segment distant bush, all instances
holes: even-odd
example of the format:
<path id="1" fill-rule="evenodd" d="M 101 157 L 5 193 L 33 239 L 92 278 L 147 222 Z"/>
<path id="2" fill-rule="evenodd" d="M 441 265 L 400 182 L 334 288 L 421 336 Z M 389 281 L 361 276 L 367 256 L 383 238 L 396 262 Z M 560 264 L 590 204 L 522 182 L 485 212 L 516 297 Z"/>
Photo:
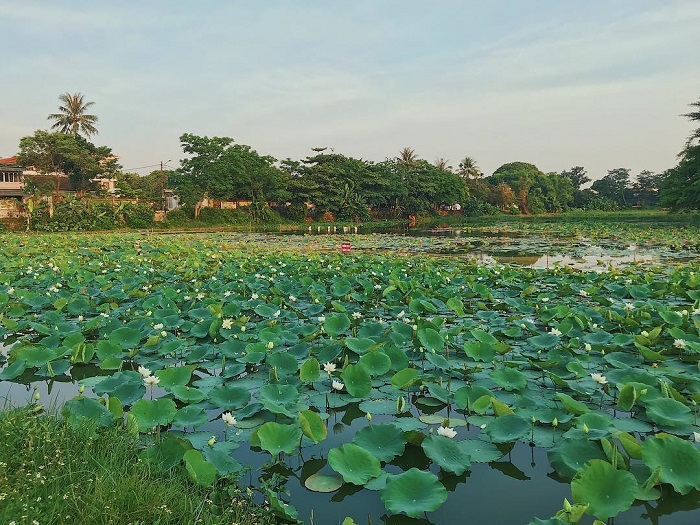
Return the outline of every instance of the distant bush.
<path id="1" fill-rule="evenodd" d="M 53 206 L 53 216 L 49 212 L 49 205 L 44 202 L 38 205 L 31 214 L 29 222 L 30 230 L 48 232 L 73 231 L 109 230 L 121 228 L 145 228 L 153 226 L 154 210 L 149 204 L 141 203 L 119 202 L 115 203 L 94 201 L 87 199 L 69 199 L 62 202 L 55 202 Z"/>

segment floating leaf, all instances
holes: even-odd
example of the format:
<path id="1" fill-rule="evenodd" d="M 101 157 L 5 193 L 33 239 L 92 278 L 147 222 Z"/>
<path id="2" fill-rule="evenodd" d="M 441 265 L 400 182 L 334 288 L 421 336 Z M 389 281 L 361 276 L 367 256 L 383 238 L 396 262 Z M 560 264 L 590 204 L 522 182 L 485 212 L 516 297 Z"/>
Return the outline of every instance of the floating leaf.
<path id="1" fill-rule="evenodd" d="M 630 472 L 618 470 L 608 462 L 598 459 L 593 459 L 576 476 L 571 484 L 573 500 L 578 504 L 588 505 L 587 513 L 603 520 L 616 516 L 621 512 L 630 508 L 635 499 L 635 494 L 637 490 L 637 482 L 635 478 Z"/>
<path id="2" fill-rule="evenodd" d="M 341 377 L 344 381 L 347 392 L 354 397 L 359 398 L 363 398 L 367 396 L 372 389 L 371 378 L 367 370 L 362 365 L 358 364 L 359 365 L 350 365 L 345 368 L 341 374 Z"/>
<path id="3" fill-rule="evenodd" d="M 317 444 L 322 442 L 327 437 L 327 429 L 324 422 L 318 414 L 310 410 L 305 410 L 299 413 L 299 420 L 301 429 L 304 435 Z"/>
<path id="4" fill-rule="evenodd" d="M 297 425 L 282 424 L 275 422 L 267 422 L 260 427 L 257 431 L 257 436 L 260 441 L 260 447 L 269 452 L 274 456 L 281 452 L 290 453 L 294 451 L 300 443 L 302 432 L 301 428 Z"/>
<path id="5" fill-rule="evenodd" d="M 427 512 L 435 510 L 441 506 L 447 498 L 447 490 L 439 481 L 436 475 L 431 472 L 426 472 L 413 467 L 402 474 L 388 476 L 385 488 L 380 491 L 381 498 L 388 510 L 395 513 L 405 513 L 409 516 L 416 518 Z"/>
<path id="6" fill-rule="evenodd" d="M 470 458 L 467 452 L 461 447 L 459 443 L 449 438 L 438 435 L 430 435 L 423 440 L 421 446 L 427 457 L 429 458 L 443 470 L 449 472 L 459 475 L 469 469 L 470 465 Z"/>
<path id="7" fill-rule="evenodd" d="M 183 458 L 185 462 L 186 469 L 190 478 L 195 484 L 203 486 L 212 486 L 216 478 L 216 467 L 211 463 L 205 460 L 201 452 L 193 449 L 184 453 Z"/>
<path id="8" fill-rule="evenodd" d="M 133 406 L 130 412 L 136 419 L 140 433 L 156 427 L 162 425 L 167 425 L 172 422 L 177 411 L 177 407 L 172 399 L 162 398 L 154 400 L 139 399 Z"/>
<path id="9" fill-rule="evenodd" d="M 670 483 L 678 493 L 685 495 L 694 489 L 700 491 L 700 450 L 687 441 L 668 435 L 664 435 L 646 439 L 641 445 L 643 462 L 653 471 L 657 468 L 661 468 L 660 480 L 665 483 Z"/>
<path id="10" fill-rule="evenodd" d="M 352 442 L 366 450 L 379 460 L 384 462 L 388 462 L 404 453 L 406 442 L 404 432 L 392 424 L 373 424 L 362 429 L 355 434 Z"/>
<path id="11" fill-rule="evenodd" d="M 332 475 L 316 473 L 308 477 L 304 482 L 304 486 L 308 489 L 314 492 L 326 493 L 333 492 L 343 485 L 343 478 L 338 475 Z"/>
<path id="12" fill-rule="evenodd" d="M 346 482 L 361 486 L 381 474 L 381 468 L 379 460 L 366 450 L 358 445 L 351 443 L 347 443 L 339 447 L 332 448 L 328 454 L 328 461 L 332 469 L 339 473 Z"/>
<path id="13" fill-rule="evenodd" d="M 531 423 L 520 416 L 513 414 L 508 414 L 497 418 L 486 426 L 485 432 L 490 438 L 493 443 L 508 443 L 516 441 L 531 429 Z"/>

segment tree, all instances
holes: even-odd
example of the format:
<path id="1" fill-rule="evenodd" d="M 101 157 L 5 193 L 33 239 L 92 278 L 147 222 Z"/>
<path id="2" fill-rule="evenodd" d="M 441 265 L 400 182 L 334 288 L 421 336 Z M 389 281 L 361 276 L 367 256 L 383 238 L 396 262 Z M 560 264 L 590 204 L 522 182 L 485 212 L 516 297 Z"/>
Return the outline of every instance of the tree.
<path id="1" fill-rule="evenodd" d="M 88 188 L 90 181 L 99 176 L 111 177 L 115 175 L 120 167 L 110 148 L 104 146 L 98 147 L 78 135 L 44 131 L 39 130 L 32 136 L 21 138 L 19 146 L 18 162 L 26 166 L 33 166 L 40 174 L 63 174 L 69 177 L 74 188 L 78 191 L 83 191 Z"/>
<path id="2" fill-rule="evenodd" d="M 587 176 L 586 169 L 581 166 L 576 166 L 561 172 L 561 176 L 567 177 L 571 182 L 573 186 L 574 190 L 581 190 L 582 186 L 586 184 L 592 180 Z"/>
<path id="3" fill-rule="evenodd" d="M 680 159 L 679 164 L 670 170 L 661 187 L 661 204 L 675 211 L 700 209 L 700 142 L 700 127 L 691 132 L 684 149 L 679 155 Z M 690 119 L 692 123 L 700 122 L 700 111 L 694 111 L 684 115 Z M 700 109 L 700 100 L 689 104 Z"/>
<path id="4" fill-rule="evenodd" d="M 234 144 L 234 139 L 227 137 L 202 137 L 185 133 L 180 138 L 183 151 L 191 156 L 181 161 L 181 166 L 170 178 L 170 184 L 176 189 L 182 203 L 193 208 L 197 217 L 199 209 L 197 205 L 205 196 L 217 200 L 250 200 L 253 204 L 253 212 L 261 211 L 268 200 L 284 200 L 289 196 L 284 189 L 282 173 L 273 165 L 276 161 L 273 157 L 260 155 L 248 145 Z"/>
<path id="5" fill-rule="evenodd" d="M 532 164 L 523 162 L 512 162 L 500 166 L 489 179 L 490 184 L 494 186 L 502 182 L 506 183 L 512 189 L 515 194 L 517 199 L 517 203 L 521 213 L 530 213 L 528 202 L 528 196 L 531 186 L 537 178 L 545 175 L 537 167 Z"/>
<path id="6" fill-rule="evenodd" d="M 608 171 L 607 175 L 601 179 L 597 180 L 592 184 L 591 189 L 597 192 L 598 196 L 604 199 L 609 199 L 621 207 L 627 207 L 630 203 L 627 195 L 629 191 L 630 175 L 630 170 L 626 168 L 617 168 Z"/>
<path id="7" fill-rule="evenodd" d="M 459 164 L 458 174 L 466 180 L 474 179 L 478 179 L 482 174 L 476 160 L 472 157 L 466 156 Z"/>
<path id="8" fill-rule="evenodd" d="M 660 189 L 666 177 L 666 173 L 657 174 L 647 170 L 644 170 L 637 175 L 636 180 L 631 186 L 631 191 L 637 206 L 658 206 Z"/>
<path id="9" fill-rule="evenodd" d="M 437 158 L 434 163 L 435 167 L 439 170 L 451 171 L 452 167 L 448 165 L 448 161 L 446 159 L 442 158 Z"/>
<path id="10" fill-rule="evenodd" d="M 58 97 L 64 105 L 59 106 L 59 113 L 50 114 L 47 119 L 56 121 L 50 129 L 55 129 L 63 133 L 69 133 L 75 135 L 82 133 L 87 137 L 97 134 L 98 131 L 95 125 L 98 121 L 98 117 L 87 113 L 88 109 L 95 104 L 92 102 L 84 102 L 84 96 L 80 93 L 71 94 L 67 92 Z"/>
<path id="11" fill-rule="evenodd" d="M 399 158 L 402 162 L 406 164 L 410 164 L 416 162 L 418 158 L 413 148 L 407 147 L 401 149 L 399 154 Z"/>

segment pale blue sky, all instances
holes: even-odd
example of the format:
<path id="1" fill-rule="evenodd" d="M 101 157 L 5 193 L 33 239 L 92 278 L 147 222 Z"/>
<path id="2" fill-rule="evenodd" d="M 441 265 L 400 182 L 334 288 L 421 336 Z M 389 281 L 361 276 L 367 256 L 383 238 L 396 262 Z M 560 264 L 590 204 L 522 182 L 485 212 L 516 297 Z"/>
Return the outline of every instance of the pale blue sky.
<path id="1" fill-rule="evenodd" d="M 517 0 L 505 1 L 410 0 L 120 1 L 116 2 L 0 0 L 0 44 L 3 72 L 0 112 L 0 157 L 15 154 L 21 137 L 49 127 L 46 116 L 57 109 L 61 92 L 83 92 L 101 121 L 95 144 L 111 146 L 127 169 L 183 158 L 178 139 L 183 132 L 230 137 L 274 158 L 305 158 L 315 146 L 328 146 L 344 154 L 377 161 L 394 156 L 407 145 L 428 161 L 444 156 L 455 167 L 463 156 L 473 156 L 487 175 L 506 162 L 525 161 L 551 172 L 582 164 L 595 179 L 616 167 L 661 171 L 672 166 L 692 126 L 681 116 L 700 95 L 700 0 Z"/>

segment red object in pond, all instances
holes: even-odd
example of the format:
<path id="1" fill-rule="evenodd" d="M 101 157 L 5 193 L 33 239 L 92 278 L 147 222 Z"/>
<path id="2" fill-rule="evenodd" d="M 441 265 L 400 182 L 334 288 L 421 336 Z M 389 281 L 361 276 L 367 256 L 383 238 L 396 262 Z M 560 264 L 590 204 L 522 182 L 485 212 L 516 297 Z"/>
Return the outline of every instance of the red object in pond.
<path id="1" fill-rule="evenodd" d="M 341 253 L 350 253 L 351 251 L 351 243 L 349 242 L 342 242 L 341 245 Z"/>

